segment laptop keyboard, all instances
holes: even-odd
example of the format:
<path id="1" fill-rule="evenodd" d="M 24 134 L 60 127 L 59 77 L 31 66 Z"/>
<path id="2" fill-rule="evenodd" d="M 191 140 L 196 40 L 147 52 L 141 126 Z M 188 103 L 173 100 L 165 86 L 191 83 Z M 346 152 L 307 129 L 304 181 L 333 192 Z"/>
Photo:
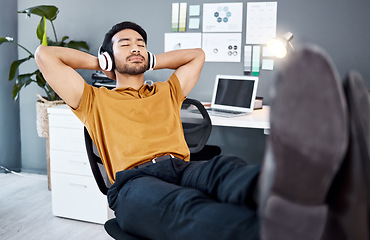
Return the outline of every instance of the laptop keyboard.
<path id="1" fill-rule="evenodd" d="M 232 110 L 216 109 L 208 108 L 206 109 L 208 113 L 208 114 L 212 116 L 229 117 L 236 117 L 241 115 L 245 115 L 249 113 L 238 111 Z M 195 109 L 190 109 L 192 110 L 188 110 L 192 113 L 195 113 L 200 114 L 199 110 Z"/>
<path id="2" fill-rule="evenodd" d="M 237 114 L 235 115 L 246 113 L 244 112 L 232 110 L 218 109 L 214 109 L 210 108 L 212 109 L 208 109 L 208 111 L 218 112 L 232 114 Z"/>
<path id="3" fill-rule="evenodd" d="M 211 108 L 206 110 L 210 113 L 208 114 L 213 116 L 230 117 L 234 117 L 242 115 L 246 115 L 248 113 L 239 111 L 232 110 L 218 109 Z"/>

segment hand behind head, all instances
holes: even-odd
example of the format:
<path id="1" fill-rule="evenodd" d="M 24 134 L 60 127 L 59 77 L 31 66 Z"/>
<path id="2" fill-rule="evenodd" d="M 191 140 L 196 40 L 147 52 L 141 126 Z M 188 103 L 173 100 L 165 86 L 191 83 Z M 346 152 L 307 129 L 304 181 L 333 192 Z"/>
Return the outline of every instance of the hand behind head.
<path id="1" fill-rule="evenodd" d="M 105 75 L 109 78 L 113 80 L 116 80 L 116 76 L 114 72 L 115 71 L 103 71 Z"/>

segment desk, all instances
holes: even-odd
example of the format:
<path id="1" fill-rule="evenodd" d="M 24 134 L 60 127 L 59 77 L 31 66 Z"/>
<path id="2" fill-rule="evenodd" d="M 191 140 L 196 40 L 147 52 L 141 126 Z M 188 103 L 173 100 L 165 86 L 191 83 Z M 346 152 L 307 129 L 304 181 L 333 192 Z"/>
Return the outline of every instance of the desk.
<path id="1" fill-rule="evenodd" d="M 235 117 L 228 117 L 214 116 L 210 115 L 211 121 L 213 126 L 236 127 L 247 128 L 264 129 L 264 134 L 269 135 L 270 125 L 269 116 L 270 112 L 270 108 L 271 107 L 264 105 L 262 109 L 255 110 L 251 113 Z M 185 118 L 187 122 L 192 122 L 197 123 L 201 119 L 199 114 L 186 110 L 181 110 L 181 117 L 184 121 Z"/>
<path id="2" fill-rule="evenodd" d="M 215 116 L 210 116 L 212 123 L 213 126 L 221 126 L 234 127 L 253 128 L 264 129 L 264 133 L 268 135 L 270 127 L 269 116 L 270 110 L 269 106 L 264 105 L 262 109 L 255 110 L 251 113 L 250 114 L 241 116 L 228 118 Z"/>
<path id="3" fill-rule="evenodd" d="M 222 154 L 228 154 L 237 156 L 251 164 L 259 164 L 263 161 L 266 143 L 266 138 L 270 133 L 270 107 L 264 105 L 262 109 L 254 110 L 251 114 L 228 118 L 216 116 L 210 116 L 213 127 L 211 136 L 208 144 L 220 146 L 222 150 Z"/>

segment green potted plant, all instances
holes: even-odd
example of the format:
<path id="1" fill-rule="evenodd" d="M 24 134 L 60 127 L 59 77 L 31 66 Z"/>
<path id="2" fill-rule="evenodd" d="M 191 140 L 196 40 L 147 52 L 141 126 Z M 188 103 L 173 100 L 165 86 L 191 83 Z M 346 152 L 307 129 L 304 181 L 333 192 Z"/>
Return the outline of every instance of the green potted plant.
<path id="1" fill-rule="evenodd" d="M 47 107 L 58 105 L 64 103 L 60 98 L 45 80 L 39 69 L 37 69 L 30 73 L 16 74 L 18 69 L 21 64 L 30 60 L 34 59 L 33 51 L 29 50 L 20 44 L 14 41 L 13 37 L 4 37 L 0 36 L 0 45 L 4 43 L 9 43 L 14 44 L 28 53 L 28 57 L 16 60 L 11 64 L 8 81 L 15 81 L 13 88 L 12 96 L 15 101 L 18 98 L 20 90 L 32 83 L 37 84 L 45 92 L 46 96 L 42 97 L 38 94 L 39 99 L 36 105 L 37 113 L 37 132 L 40 137 L 48 137 L 48 128 Z M 54 21 L 57 17 L 59 10 L 56 6 L 48 5 L 41 5 L 28 8 L 22 11 L 17 12 L 21 14 L 26 14 L 30 17 L 32 15 L 36 15 L 40 17 L 39 23 L 36 29 L 36 35 L 42 45 L 68 47 L 84 51 L 88 51 L 89 47 L 85 41 L 77 41 L 69 40 L 69 36 L 65 36 L 60 39 L 58 39 L 54 25 Z M 47 36 L 47 20 L 49 20 L 53 29 L 54 41 Z"/>

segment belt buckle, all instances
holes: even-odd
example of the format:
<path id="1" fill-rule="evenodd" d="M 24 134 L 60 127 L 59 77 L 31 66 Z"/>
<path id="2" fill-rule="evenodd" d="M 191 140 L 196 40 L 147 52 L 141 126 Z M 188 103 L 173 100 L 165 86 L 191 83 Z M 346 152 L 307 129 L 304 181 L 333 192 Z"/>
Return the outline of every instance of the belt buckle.
<path id="1" fill-rule="evenodd" d="M 151 160 L 153 164 L 157 163 L 156 159 L 157 160 L 157 158 L 159 158 L 159 157 L 156 157 Z M 174 156 L 172 154 L 169 154 L 170 158 L 174 158 Z M 162 156 L 160 156 L 161 158 Z M 163 155 L 164 156 L 164 155 Z"/>

